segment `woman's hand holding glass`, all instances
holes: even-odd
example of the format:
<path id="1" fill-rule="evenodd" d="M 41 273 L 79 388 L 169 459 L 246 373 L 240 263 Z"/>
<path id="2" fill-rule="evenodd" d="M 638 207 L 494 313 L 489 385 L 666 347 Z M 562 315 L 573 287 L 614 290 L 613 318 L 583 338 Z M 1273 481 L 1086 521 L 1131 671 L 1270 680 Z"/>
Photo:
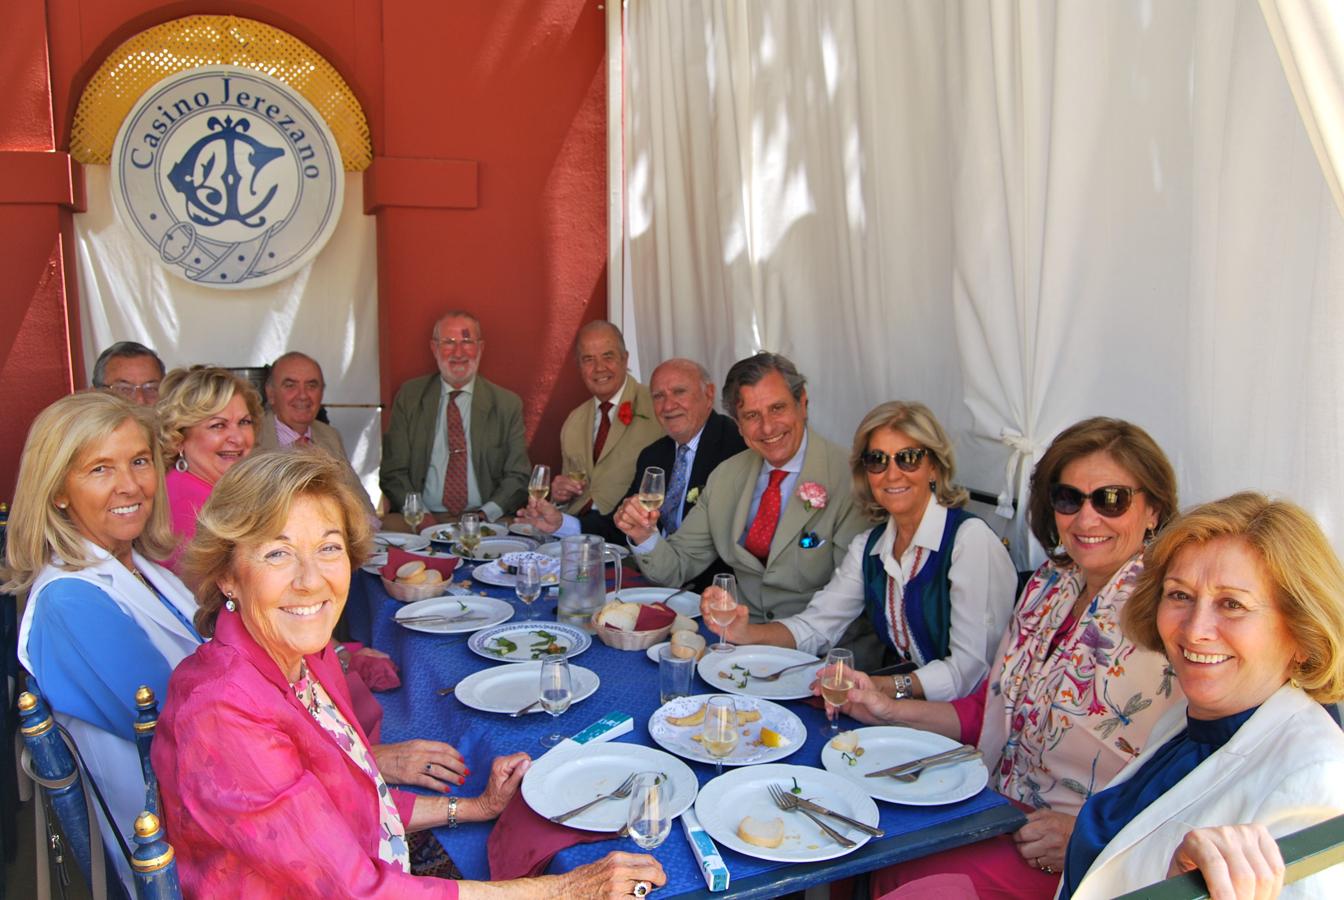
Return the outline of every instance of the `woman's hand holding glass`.
<path id="1" fill-rule="evenodd" d="M 849 677 L 852 681 L 852 685 L 848 692 L 846 702 L 838 707 L 838 711 L 865 724 L 874 725 L 890 724 L 897 721 L 895 714 L 896 704 L 900 702 L 892 699 L 879 689 L 869 675 L 857 670 L 849 669 Z M 814 696 L 822 696 L 822 682 L 824 678 L 830 677 L 831 673 L 828 667 L 820 670 L 809 688 Z"/>

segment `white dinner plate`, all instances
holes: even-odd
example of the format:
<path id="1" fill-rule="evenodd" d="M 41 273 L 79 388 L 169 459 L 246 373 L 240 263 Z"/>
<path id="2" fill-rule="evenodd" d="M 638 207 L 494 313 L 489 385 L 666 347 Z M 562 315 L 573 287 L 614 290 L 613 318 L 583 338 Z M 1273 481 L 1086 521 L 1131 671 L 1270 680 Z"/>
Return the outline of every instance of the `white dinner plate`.
<path id="1" fill-rule="evenodd" d="M 561 554 L 561 541 L 557 540 L 542 544 L 537 549 L 537 551 L 543 553 L 559 558 Z M 608 542 L 605 545 L 606 550 L 621 558 L 629 557 L 631 551 L 626 547 L 613 543 Z M 608 562 L 611 560 L 608 556 Z"/>
<path id="2" fill-rule="evenodd" d="M 420 535 L 432 541 L 443 543 L 453 543 L 456 539 L 456 533 L 458 526 L 455 522 L 427 526 L 421 529 Z M 503 537 L 508 533 L 504 525 L 480 522 L 480 537 L 485 538 Z"/>
<path id="3" fill-rule="evenodd" d="M 810 685 L 825 662 L 798 650 L 760 645 L 739 646 L 727 653 L 715 652 L 711 649 L 698 663 L 697 671 L 702 679 L 713 688 L 729 693 L 778 700 L 804 699 L 811 696 Z M 743 677 L 746 671 L 759 675 L 769 675 L 791 665 L 809 661 L 815 662 L 815 667 L 804 666 L 786 674 L 773 683 Z"/>
<path id="4" fill-rule="evenodd" d="M 457 683 L 454 694 L 465 706 L 482 711 L 497 713 L 513 713 L 539 698 L 541 662 L 537 661 L 484 668 L 469 675 Z M 591 670 L 581 666 L 571 665 L 572 704 L 576 704 L 590 696 L 598 689 L 600 682 L 598 675 Z M 543 712 L 539 704 L 532 712 Z"/>
<path id="5" fill-rule="evenodd" d="M 420 535 L 397 532 L 380 531 L 375 533 L 373 538 L 376 550 L 385 551 L 388 546 L 395 546 L 409 552 L 427 549 L 430 545 L 429 539 Z"/>
<path id="6" fill-rule="evenodd" d="M 612 792 L 631 774 L 646 771 L 658 772 L 666 776 L 667 810 L 670 820 L 681 814 L 695 802 L 698 783 L 693 771 L 684 763 L 663 751 L 630 743 L 610 742 L 592 746 L 582 746 L 552 751 L 535 760 L 523 777 L 521 789 L 524 800 L 533 811 L 546 818 L 566 812 L 602 794 Z M 591 832 L 615 832 L 626 824 L 629 801 L 613 799 L 600 803 L 564 823 L 570 827 Z"/>
<path id="7" fill-rule="evenodd" d="M 458 544 L 453 544 L 450 553 L 469 562 L 479 563 L 494 562 L 507 553 L 520 552 L 532 550 L 536 547 L 535 542 L 527 538 L 511 537 L 481 538 L 474 555 L 466 556 L 466 551 Z"/>
<path id="8" fill-rule="evenodd" d="M 760 711 L 761 719 L 740 725 L 738 742 L 732 753 L 722 761 L 725 766 L 738 766 L 772 762 L 788 757 L 802 747 L 807 738 L 806 729 L 799 717 L 784 707 L 760 698 L 740 697 L 733 700 L 738 711 Z M 669 717 L 684 717 L 703 707 L 712 694 L 704 694 L 671 700 L 653 713 L 646 724 L 653 740 L 669 752 L 694 761 L 713 764 L 716 760 L 694 739 L 702 733 L 702 725 L 676 726 L 668 721 Z M 783 747 L 766 747 L 759 742 L 762 727 L 773 729 L 789 742 Z"/>
<path id="9" fill-rule="evenodd" d="M 660 664 L 660 656 L 662 648 L 669 645 L 671 641 L 665 641 L 654 645 L 646 649 L 646 655 L 650 660 L 656 664 Z"/>
<path id="10" fill-rule="evenodd" d="M 541 531 L 534 526 L 523 522 L 514 522 L 509 525 L 507 532 L 537 541 L 540 544 L 550 540 L 552 536 Z"/>
<path id="11" fill-rule="evenodd" d="M 499 561 L 476 565 L 471 574 L 474 579 L 488 585 L 497 587 L 514 588 L 516 581 L 516 575 L 507 572 L 500 568 Z M 542 584 L 547 587 L 555 587 L 558 583 L 558 574 L 553 573 L 542 576 Z"/>
<path id="12" fill-rule="evenodd" d="M 874 798 L 907 805 L 938 805 L 960 801 L 977 795 L 988 784 L 988 771 L 980 758 L 926 770 L 914 783 L 904 783 L 892 777 L 864 778 L 866 774 L 955 748 L 960 743 L 941 735 L 904 727 L 878 726 L 856 729 L 862 754 L 844 756 L 828 744 L 822 749 L 821 762 L 826 770 L 851 781 Z"/>
<path id="13" fill-rule="evenodd" d="M 372 553 L 361 568 L 362 570 L 371 574 L 379 575 L 382 567 L 387 564 L 388 555 L 386 551 Z"/>
<path id="14" fill-rule="evenodd" d="M 591 644 L 591 638 L 586 632 L 571 626 L 553 622 L 515 622 L 476 632 L 468 641 L 469 649 L 481 656 L 493 661 L 522 662 L 537 660 L 550 651 L 537 645 L 549 635 L 555 639 L 555 643 L 564 648 L 565 658 L 572 658 L 585 651 Z"/>
<path id="15" fill-rule="evenodd" d="M 879 818 L 877 806 L 866 793 L 846 779 L 818 768 L 780 764 L 766 764 L 735 769 L 708 782 L 701 790 L 695 804 L 696 816 L 708 834 L 721 845 L 755 858 L 792 863 L 821 861 L 836 858 L 853 852 L 838 845 L 801 812 L 779 810 L 767 791 L 771 783 L 789 791 L 796 783 L 803 797 L 876 828 Z M 778 848 L 762 848 L 743 841 L 737 834 L 739 824 L 748 814 L 757 820 L 782 819 L 786 838 Z M 828 824 L 860 846 L 868 842 L 868 835 L 832 819 L 824 819 Z"/>
<path id="16" fill-rule="evenodd" d="M 498 625 L 509 620 L 514 614 L 514 607 L 506 601 L 472 594 L 460 588 L 455 588 L 452 595 L 432 598 L 407 604 L 399 609 L 394 617 L 397 622 L 408 629 L 431 634 L 453 634 L 468 633 Z M 430 615 L 443 617 L 443 621 L 425 622 L 410 622 L 404 620 Z"/>
<path id="17" fill-rule="evenodd" d="M 692 592 L 679 593 L 676 589 L 663 587 L 623 588 L 619 593 L 608 593 L 608 600 L 617 599 L 626 602 L 638 603 L 642 605 L 664 602 L 676 613 L 689 618 L 698 618 L 700 614 L 700 596 Z"/>

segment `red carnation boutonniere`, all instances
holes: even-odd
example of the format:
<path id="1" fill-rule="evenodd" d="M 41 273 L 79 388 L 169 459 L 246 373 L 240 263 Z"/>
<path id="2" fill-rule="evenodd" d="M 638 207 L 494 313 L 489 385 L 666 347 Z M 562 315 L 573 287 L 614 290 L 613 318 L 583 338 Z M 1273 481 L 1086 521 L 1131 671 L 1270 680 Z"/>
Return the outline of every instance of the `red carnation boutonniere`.
<path id="1" fill-rule="evenodd" d="M 634 417 L 632 403 L 629 401 L 624 401 L 618 408 L 617 416 L 620 422 L 624 425 L 629 426 L 633 420 Z"/>
<path id="2" fill-rule="evenodd" d="M 824 509 L 828 500 L 827 490 L 817 482 L 804 482 L 797 488 L 797 495 L 803 502 L 808 511 Z"/>

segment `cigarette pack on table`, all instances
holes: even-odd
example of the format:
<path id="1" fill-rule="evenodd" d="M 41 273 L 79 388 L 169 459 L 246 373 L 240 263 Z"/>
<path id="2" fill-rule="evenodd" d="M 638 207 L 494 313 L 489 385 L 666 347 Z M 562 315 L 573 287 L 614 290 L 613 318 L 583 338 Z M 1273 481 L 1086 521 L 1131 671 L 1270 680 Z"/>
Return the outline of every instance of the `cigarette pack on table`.
<path id="1" fill-rule="evenodd" d="M 689 808 L 681 814 L 682 825 L 692 851 L 700 865 L 708 888 L 712 892 L 726 891 L 729 887 L 730 875 L 725 863 L 707 832 L 702 828 L 695 815 L 694 808 Z"/>
<path id="2" fill-rule="evenodd" d="M 613 711 L 576 734 L 560 742 L 553 750 L 563 750 L 585 745 L 592 745 L 608 741 L 633 731 L 633 718 L 628 714 L 618 711 Z"/>

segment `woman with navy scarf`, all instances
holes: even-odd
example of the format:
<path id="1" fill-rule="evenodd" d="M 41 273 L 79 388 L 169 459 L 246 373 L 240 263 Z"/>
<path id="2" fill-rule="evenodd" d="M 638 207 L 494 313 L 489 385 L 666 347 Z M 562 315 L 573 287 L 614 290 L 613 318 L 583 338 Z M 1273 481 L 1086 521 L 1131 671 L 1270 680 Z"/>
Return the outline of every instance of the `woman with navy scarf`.
<path id="1" fill-rule="evenodd" d="M 854 495 L 877 525 L 853 539 L 845 559 L 827 584 L 799 614 L 767 623 L 749 624 L 742 606 L 737 620 L 726 629 L 726 639 L 735 643 L 786 646 L 816 654 L 841 642 L 849 626 L 866 613 L 883 644 L 883 665 L 899 664 L 907 672 L 890 677 L 896 696 L 948 700 L 968 694 L 986 675 L 990 658 L 1010 618 L 1016 587 L 1016 573 L 1004 546 L 984 522 L 963 510 L 968 491 L 953 484 L 955 465 L 952 443 L 929 409 L 920 403 L 891 401 L 874 408 L 858 426 L 851 455 Z M 712 601 L 712 587 L 701 603 Z"/>
<path id="2" fill-rule="evenodd" d="M 1066 852 L 1060 897 L 1101 898 L 1137 890 L 1185 870 L 1200 869 L 1213 897 L 1344 897 L 1344 871 L 1335 866 L 1283 889 L 1284 865 L 1274 838 L 1344 813 L 1344 734 L 1321 704 L 1337 702 L 1344 693 L 1344 570 L 1317 524 L 1299 506 L 1244 492 L 1194 509 L 1172 523 L 1147 551 L 1145 570 L 1121 619 L 1127 638 L 1166 656 L 1186 697 L 1155 725 L 1143 753 L 1083 805 Z"/>

